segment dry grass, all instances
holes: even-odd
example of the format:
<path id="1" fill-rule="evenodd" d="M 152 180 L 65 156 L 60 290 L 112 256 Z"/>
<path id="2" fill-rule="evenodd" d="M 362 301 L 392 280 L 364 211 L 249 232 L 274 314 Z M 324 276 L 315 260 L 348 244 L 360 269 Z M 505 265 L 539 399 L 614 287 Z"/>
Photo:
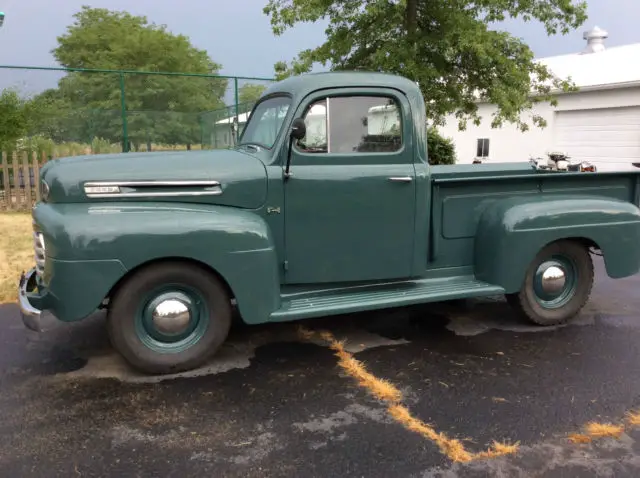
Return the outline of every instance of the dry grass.
<path id="1" fill-rule="evenodd" d="M 602 423 L 592 422 L 587 424 L 585 428 L 586 434 L 593 438 L 597 438 L 610 437 L 619 438 L 624 431 L 624 427 L 620 425 L 616 425 L 609 423 Z"/>
<path id="2" fill-rule="evenodd" d="M 339 359 L 339 365 L 344 371 L 357 380 L 359 385 L 367 390 L 378 399 L 394 403 L 399 402 L 402 398 L 401 392 L 391 383 L 383 379 L 378 378 L 368 372 L 361 362 L 356 359 L 342 348 L 342 344 L 340 344 L 340 348 L 336 348 L 336 355 Z"/>
<path id="3" fill-rule="evenodd" d="M 624 425 L 619 425 L 608 423 L 588 422 L 584 428 L 584 433 L 573 433 L 568 436 L 569 441 L 575 444 L 586 444 L 591 442 L 595 439 L 604 438 L 620 438 L 625 430 Z M 633 426 L 640 424 L 640 414 L 633 412 L 627 412 L 627 421 Z"/>
<path id="4" fill-rule="evenodd" d="M 625 431 L 625 426 L 623 423 L 619 424 L 590 422 L 584 426 L 584 433 L 572 433 L 568 435 L 568 440 L 573 443 L 578 444 L 584 444 L 591 443 L 594 439 L 603 438 L 620 438 Z M 630 428 L 640 426 L 640 412 L 636 411 L 628 411 L 626 414 L 626 421 Z"/>
<path id="5" fill-rule="evenodd" d="M 436 432 L 435 429 L 416 418 L 412 416 L 409 410 L 401 405 L 395 404 L 390 406 L 388 410 L 391 416 L 409 430 L 417 433 L 427 438 L 435 443 L 443 454 L 450 458 L 452 461 L 461 462 L 468 462 L 474 459 L 474 455 L 466 450 L 463 444 L 459 440 L 448 438 L 445 434 Z"/>
<path id="6" fill-rule="evenodd" d="M 493 445 L 486 451 L 475 453 L 467 451 L 460 440 L 447 437 L 444 433 L 438 432 L 432 427 L 413 416 L 409 410 L 400 403 L 403 397 L 401 391 L 388 381 L 376 377 L 366 370 L 365 366 L 344 349 L 344 344 L 336 339 L 328 332 L 321 332 L 317 335 L 328 344 L 338 358 L 338 365 L 348 374 L 356 380 L 358 384 L 378 399 L 388 403 L 387 411 L 392 418 L 409 430 L 419 434 L 435 443 L 441 452 L 454 462 L 467 462 L 480 459 L 494 458 L 505 455 L 517 453 L 519 444 L 507 444 L 494 441 Z M 316 333 L 302 327 L 298 330 L 300 337 L 305 340 L 310 340 Z"/>
<path id="7" fill-rule="evenodd" d="M 631 426 L 639 426 L 640 424 L 640 413 L 638 412 L 628 412 L 626 416 L 627 416 L 627 420 Z"/>
<path id="8" fill-rule="evenodd" d="M 593 440 L 590 437 L 584 434 L 578 433 L 571 433 L 568 438 L 570 442 L 577 444 L 584 444 L 589 443 Z"/>
<path id="9" fill-rule="evenodd" d="M 0 303 L 17 302 L 17 285 L 21 272 L 25 271 L 34 266 L 34 257 L 32 237 L 32 222 L 30 213 L 0 213 Z"/>

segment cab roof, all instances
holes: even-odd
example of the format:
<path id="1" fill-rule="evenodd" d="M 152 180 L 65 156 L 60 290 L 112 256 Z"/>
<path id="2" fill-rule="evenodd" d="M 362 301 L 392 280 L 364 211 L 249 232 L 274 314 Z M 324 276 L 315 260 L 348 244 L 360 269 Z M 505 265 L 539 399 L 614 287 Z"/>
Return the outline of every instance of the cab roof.
<path id="1" fill-rule="evenodd" d="M 285 92 L 299 98 L 319 89 L 325 89 L 349 87 L 374 87 L 393 88 L 408 94 L 420 91 L 417 84 L 402 76 L 393 74 L 364 71 L 334 71 L 330 72 L 311 73 L 293 76 L 272 84 L 264 91 L 262 96 Z"/>

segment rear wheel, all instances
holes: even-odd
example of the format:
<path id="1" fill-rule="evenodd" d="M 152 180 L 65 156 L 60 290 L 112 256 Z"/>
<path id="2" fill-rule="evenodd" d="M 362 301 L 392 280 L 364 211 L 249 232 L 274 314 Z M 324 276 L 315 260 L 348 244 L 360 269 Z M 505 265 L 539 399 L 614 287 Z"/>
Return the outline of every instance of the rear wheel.
<path id="1" fill-rule="evenodd" d="M 547 326 L 565 323 L 578 314 L 586 303 L 591 293 L 594 277 L 593 263 L 586 247 L 574 241 L 563 240 L 550 244 L 540 251 L 528 268 L 523 286 L 519 293 L 505 295 L 508 303 L 535 324 Z"/>
<path id="2" fill-rule="evenodd" d="M 191 369 L 200 365 L 218 350 L 228 335 L 232 314 L 230 299 L 221 281 L 211 273 L 198 266 L 179 262 L 153 264 L 136 272 L 119 288 L 109 306 L 108 329 L 113 346 L 132 366 L 146 373 L 173 373 Z"/>

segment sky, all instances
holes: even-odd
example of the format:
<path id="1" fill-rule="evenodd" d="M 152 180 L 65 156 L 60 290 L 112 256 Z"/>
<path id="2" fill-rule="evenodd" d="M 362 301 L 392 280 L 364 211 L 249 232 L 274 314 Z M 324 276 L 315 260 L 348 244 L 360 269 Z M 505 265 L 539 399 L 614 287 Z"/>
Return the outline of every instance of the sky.
<path id="1" fill-rule="evenodd" d="M 134 14 L 147 16 L 150 22 L 167 25 L 172 32 L 188 35 L 195 46 L 207 50 L 213 60 L 222 65 L 221 74 L 242 76 L 273 77 L 273 64 L 280 60 L 291 60 L 299 51 L 321 44 L 324 36 L 324 24 L 304 24 L 276 38 L 272 33 L 268 17 L 262 12 L 267 0 L 157 0 L 0 0 L 0 10 L 6 13 L 5 25 L 0 30 L 0 64 L 40 66 L 57 66 L 50 52 L 56 46 L 56 37 L 64 33 L 67 26 L 73 22 L 72 16 L 82 5 L 128 11 Z M 582 37 L 584 31 L 596 25 L 608 31 L 609 35 L 606 45 L 611 46 L 640 42 L 640 31 L 637 27 L 637 20 L 640 16 L 640 0 L 588 0 L 588 20 L 580 29 L 565 36 L 548 37 L 539 23 L 510 23 L 506 29 L 525 40 L 538 58 L 581 51 L 585 43 Z M 54 78 L 52 74 L 29 72 L 19 74 L 21 81 L 34 87 Z M 6 70 L 0 70 L 0 84 L 6 84 L 10 73 Z M 10 78 L 15 79 L 18 74 L 12 70 Z"/>

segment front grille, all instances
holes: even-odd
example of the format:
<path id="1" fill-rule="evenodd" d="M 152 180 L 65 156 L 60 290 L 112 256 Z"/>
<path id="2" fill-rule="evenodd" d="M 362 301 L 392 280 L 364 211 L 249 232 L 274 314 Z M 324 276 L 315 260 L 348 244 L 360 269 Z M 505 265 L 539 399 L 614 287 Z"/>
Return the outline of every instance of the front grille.
<path id="1" fill-rule="evenodd" d="M 36 231 L 33 232 L 34 247 L 36 268 L 36 274 L 41 278 L 44 272 L 45 262 L 45 243 L 43 233 Z"/>

